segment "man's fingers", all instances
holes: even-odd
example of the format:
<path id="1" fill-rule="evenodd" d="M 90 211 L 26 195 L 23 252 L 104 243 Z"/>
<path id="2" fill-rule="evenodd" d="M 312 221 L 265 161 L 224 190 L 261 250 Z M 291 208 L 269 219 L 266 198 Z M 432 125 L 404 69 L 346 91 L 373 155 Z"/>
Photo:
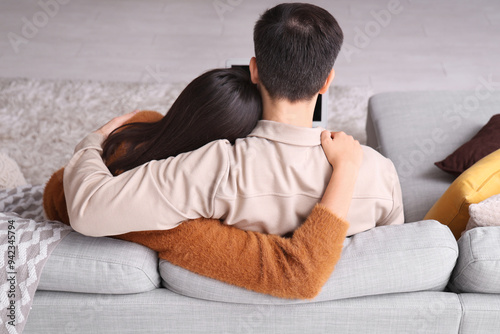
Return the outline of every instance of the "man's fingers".
<path id="1" fill-rule="evenodd" d="M 332 145 L 333 140 L 332 135 L 332 134 L 334 134 L 329 131 L 326 130 L 321 133 L 321 144 L 324 146 L 328 146 Z"/>
<path id="2" fill-rule="evenodd" d="M 342 131 L 337 131 L 339 132 L 332 132 L 331 135 L 334 140 L 336 136 L 338 138 L 346 137 L 350 137 L 350 136 L 346 134 L 346 133 Z"/>

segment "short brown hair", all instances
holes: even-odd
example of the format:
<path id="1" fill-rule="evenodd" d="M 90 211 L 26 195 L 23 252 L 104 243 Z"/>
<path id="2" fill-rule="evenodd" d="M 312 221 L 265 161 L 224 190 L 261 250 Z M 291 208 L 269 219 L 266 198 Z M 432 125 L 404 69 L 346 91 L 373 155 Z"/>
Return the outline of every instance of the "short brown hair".
<path id="1" fill-rule="evenodd" d="M 284 3 L 271 8 L 261 15 L 254 28 L 254 44 L 259 76 L 261 82 L 273 98 L 286 99 L 292 102 L 311 99 L 323 86 L 339 52 L 343 41 L 343 32 L 335 19 L 328 11 L 315 5 L 302 3 Z"/>

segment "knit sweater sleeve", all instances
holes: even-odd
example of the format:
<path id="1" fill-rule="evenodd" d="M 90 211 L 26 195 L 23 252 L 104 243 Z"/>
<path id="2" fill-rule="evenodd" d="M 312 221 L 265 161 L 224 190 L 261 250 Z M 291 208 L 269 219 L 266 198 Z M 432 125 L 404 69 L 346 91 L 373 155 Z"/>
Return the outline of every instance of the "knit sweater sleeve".
<path id="1" fill-rule="evenodd" d="M 116 236 L 121 239 L 136 242 L 159 252 L 159 257 L 195 273 L 258 292 L 284 298 L 301 299 L 312 299 L 317 295 L 333 271 L 340 257 L 348 226 L 346 221 L 337 217 L 326 208 L 317 204 L 303 225 L 296 230 L 291 238 L 287 238 L 248 231 L 244 231 L 231 226 L 222 225 L 218 220 L 208 219 L 199 219 L 186 222 L 172 230 L 136 232 Z"/>

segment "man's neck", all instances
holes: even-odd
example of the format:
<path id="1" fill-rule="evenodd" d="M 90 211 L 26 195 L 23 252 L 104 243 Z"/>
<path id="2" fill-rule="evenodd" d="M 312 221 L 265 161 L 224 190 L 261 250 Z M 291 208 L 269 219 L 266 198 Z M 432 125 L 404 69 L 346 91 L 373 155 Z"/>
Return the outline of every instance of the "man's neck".
<path id="1" fill-rule="evenodd" d="M 293 103 L 287 100 L 283 100 L 271 99 L 267 94 L 263 94 L 263 120 L 267 120 L 279 122 L 296 126 L 307 127 L 312 127 L 312 121 L 317 97 L 309 101 L 301 101 Z"/>

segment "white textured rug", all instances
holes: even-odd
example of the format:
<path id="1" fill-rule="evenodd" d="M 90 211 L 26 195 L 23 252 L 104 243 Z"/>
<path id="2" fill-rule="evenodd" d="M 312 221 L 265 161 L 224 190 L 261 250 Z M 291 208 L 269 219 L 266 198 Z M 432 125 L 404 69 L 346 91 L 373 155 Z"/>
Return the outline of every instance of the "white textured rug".
<path id="1" fill-rule="evenodd" d="M 153 84 L 145 83 L 94 82 L 90 81 L 19 79 L 0 79 L 0 152 L 9 156 L 17 162 L 28 183 L 33 184 L 44 184 L 53 172 L 63 166 L 69 159 L 76 144 L 88 133 L 98 128 L 112 118 L 135 109 L 154 110 L 165 113 L 187 83 Z M 352 135 L 362 143 L 366 141 L 365 129 L 367 104 L 371 91 L 364 87 L 332 87 L 330 91 L 329 116 L 329 130 L 342 130 Z"/>

